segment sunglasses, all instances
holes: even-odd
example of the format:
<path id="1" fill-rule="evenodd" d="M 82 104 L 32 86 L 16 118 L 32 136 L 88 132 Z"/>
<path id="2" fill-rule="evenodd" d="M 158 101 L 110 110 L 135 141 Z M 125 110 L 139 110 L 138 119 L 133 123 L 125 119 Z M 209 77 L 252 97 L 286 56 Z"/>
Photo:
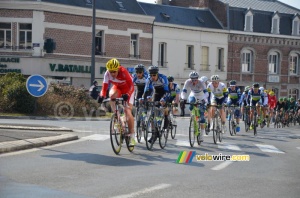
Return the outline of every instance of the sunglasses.
<path id="1" fill-rule="evenodd" d="M 157 74 L 150 74 L 151 77 L 157 76 Z"/>
<path id="2" fill-rule="evenodd" d="M 118 71 L 109 71 L 109 73 L 116 73 Z"/>
<path id="3" fill-rule="evenodd" d="M 142 74 L 144 72 L 140 71 L 137 71 L 136 74 Z"/>

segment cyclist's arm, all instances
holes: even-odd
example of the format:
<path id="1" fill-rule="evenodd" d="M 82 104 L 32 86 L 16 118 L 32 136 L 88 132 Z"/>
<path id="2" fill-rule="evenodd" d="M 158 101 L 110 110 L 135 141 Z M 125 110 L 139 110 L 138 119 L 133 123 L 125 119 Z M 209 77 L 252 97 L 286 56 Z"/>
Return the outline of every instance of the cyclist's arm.
<path id="1" fill-rule="evenodd" d="M 188 80 L 186 80 L 184 84 L 184 86 L 181 92 L 181 97 L 180 95 L 181 99 L 186 100 L 187 98 L 187 84 Z"/>
<path id="2" fill-rule="evenodd" d="M 104 81 L 103 79 L 102 89 L 99 95 L 102 97 L 106 97 L 107 92 L 109 84 L 109 73 L 107 70 L 104 75 Z"/>

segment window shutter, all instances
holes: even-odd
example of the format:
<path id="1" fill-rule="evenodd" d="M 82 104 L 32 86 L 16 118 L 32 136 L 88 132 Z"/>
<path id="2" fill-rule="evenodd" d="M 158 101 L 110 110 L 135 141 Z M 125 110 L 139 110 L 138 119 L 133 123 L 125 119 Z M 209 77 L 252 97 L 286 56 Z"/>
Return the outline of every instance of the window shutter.
<path id="1" fill-rule="evenodd" d="M 247 16 L 246 19 L 246 31 L 251 31 L 250 26 L 251 28 L 250 24 L 251 26 L 251 16 Z"/>
<path id="2" fill-rule="evenodd" d="M 294 21 L 293 26 L 293 35 L 297 35 L 298 33 L 298 21 Z"/>

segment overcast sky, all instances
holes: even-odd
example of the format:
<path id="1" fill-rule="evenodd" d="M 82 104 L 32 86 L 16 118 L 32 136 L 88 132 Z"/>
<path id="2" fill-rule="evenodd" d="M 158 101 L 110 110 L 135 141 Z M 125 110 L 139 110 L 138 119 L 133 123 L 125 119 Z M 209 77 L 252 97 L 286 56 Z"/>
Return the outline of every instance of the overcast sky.
<path id="1" fill-rule="evenodd" d="M 298 9 L 300 9 L 300 0 L 278 0 L 284 3 L 297 8 Z M 156 1 L 154 0 L 137 0 L 141 2 L 153 3 Z"/>

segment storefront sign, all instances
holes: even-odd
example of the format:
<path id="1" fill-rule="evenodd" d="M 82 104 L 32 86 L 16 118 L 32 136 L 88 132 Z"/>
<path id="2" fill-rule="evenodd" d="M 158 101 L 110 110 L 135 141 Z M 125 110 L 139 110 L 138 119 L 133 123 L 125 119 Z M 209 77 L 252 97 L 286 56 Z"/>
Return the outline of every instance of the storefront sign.
<path id="1" fill-rule="evenodd" d="M 21 73 L 21 69 L 12 69 L 14 68 L 10 69 L 6 68 L 9 67 L 5 64 L 0 63 L 0 73 L 11 73 L 9 72 Z"/>
<path id="2" fill-rule="evenodd" d="M 60 64 L 54 64 L 50 63 L 49 66 L 50 66 L 50 70 L 53 72 L 66 72 L 83 73 L 91 73 L 91 68 L 90 66 L 76 65 Z"/>
<path id="3" fill-rule="evenodd" d="M 20 58 L 13 58 L 5 57 L 1 57 L 0 60 L 0 62 L 6 62 L 10 63 L 8 62 L 13 63 L 19 63 L 20 62 Z"/>

